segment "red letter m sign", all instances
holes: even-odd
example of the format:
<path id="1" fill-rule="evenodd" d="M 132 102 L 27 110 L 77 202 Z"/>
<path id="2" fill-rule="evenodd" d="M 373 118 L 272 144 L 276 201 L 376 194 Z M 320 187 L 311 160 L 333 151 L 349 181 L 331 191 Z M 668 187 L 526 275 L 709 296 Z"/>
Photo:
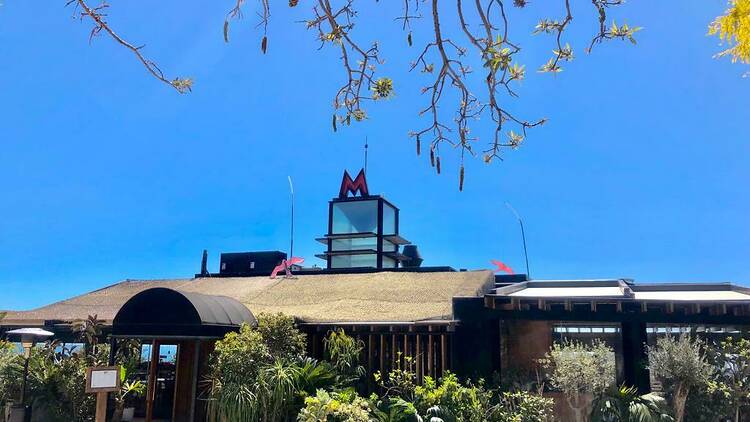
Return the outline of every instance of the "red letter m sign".
<path id="1" fill-rule="evenodd" d="M 361 170 L 353 181 L 351 177 L 345 169 L 339 193 L 339 198 L 346 198 L 348 193 L 352 193 L 352 196 L 356 196 L 357 192 L 364 197 L 369 196 L 364 170 Z"/>

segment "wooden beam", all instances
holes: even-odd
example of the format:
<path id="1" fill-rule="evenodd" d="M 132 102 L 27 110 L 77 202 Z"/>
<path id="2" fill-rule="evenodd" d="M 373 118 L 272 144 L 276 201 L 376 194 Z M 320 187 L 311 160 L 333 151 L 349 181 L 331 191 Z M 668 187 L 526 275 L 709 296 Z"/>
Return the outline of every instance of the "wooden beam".
<path id="1" fill-rule="evenodd" d="M 446 370 L 447 360 L 447 336 L 444 332 L 441 335 L 441 371 L 440 376 L 444 376 Z"/>
<path id="2" fill-rule="evenodd" d="M 397 350 L 397 335 L 392 333 L 391 336 L 392 349 L 391 352 L 392 364 L 392 368 L 396 368 L 397 366 L 398 359 Z"/>
<path id="3" fill-rule="evenodd" d="M 423 354 L 421 348 L 421 338 L 420 334 L 416 334 L 416 346 L 415 350 L 416 358 L 416 363 L 417 383 L 421 383 L 422 377 L 422 370 L 423 366 L 422 364 L 423 358 Z"/>
<path id="4" fill-rule="evenodd" d="M 429 335 L 428 336 L 428 363 L 427 368 L 429 376 L 436 378 L 434 374 L 434 370 L 433 339 L 433 335 L 431 334 Z"/>
<path id="5" fill-rule="evenodd" d="M 488 296 L 487 294 L 484 298 L 485 306 L 491 309 L 495 309 L 495 298 L 492 296 Z"/>
<path id="6" fill-rule="evenodd" d="M 147 388 L 145 422 L 152 422 L 153 418 L 153 410 L 156 386 L 156 376 L 158 365 L 160 344 L 156 339 L 152 340 L 150 357 Z"/>
<path id="7" fill-rule="evenodd" d="M 387 373 L 385 365 L 385 357 L 386 351 L 385 338 L 385 334 L 380 334 L 380 354 L 379 358 L 380 362 L 380 369 L 381 373 L 383 376 L 387 376 Z"/>
<path id="8" fill-rule="evenodd" d="M 368 355 L 367 359 L 368 365 L 368 371 L 369 377 L 374 372 L 373 368 L 374 362 L 373 363 L 375 351 L 375 335 L 371 333 L 368 336 Z"/>

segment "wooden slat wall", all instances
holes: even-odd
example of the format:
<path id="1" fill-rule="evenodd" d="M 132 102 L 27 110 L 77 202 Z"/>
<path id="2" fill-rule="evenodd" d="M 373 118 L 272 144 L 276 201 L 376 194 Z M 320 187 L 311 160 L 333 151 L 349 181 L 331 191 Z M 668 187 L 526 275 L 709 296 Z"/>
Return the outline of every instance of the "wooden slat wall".
<path id="1" fill-rule="evenodd" d="M 421 384 L 426 376 L 436 379 L 442 376 L 452 368 L 451 364 L 452 332 L 443 326 L 421 326 L 417 329 L 409 326 L 372 326 L 342 327 L 347 333 L 362 342 L 363 348 L 360 358 L 360 362 L 368 371 L 368 387 L 372 390 L 376 387 L 372 375 L 378 371 L 385 376 L 391 371 L 399 368 L 414 372 L 417 376 L 417 382 Z M 323 341 L 326 332 L 335 327 L 308 327 L 308 349 L 313 357 L 320 359 L 324 358 L 324 348 Z"/>

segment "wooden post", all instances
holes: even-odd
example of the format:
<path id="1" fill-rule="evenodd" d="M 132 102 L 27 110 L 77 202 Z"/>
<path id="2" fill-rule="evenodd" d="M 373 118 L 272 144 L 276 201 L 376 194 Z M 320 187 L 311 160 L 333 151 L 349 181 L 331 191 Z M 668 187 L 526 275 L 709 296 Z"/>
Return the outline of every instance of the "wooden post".
<path id="1" fill-rule="evenodd" d="M 367 363 L 368 367 L 367 384 L 370 391 L 374 391 L 374 385 L 373 381 L 374 379 L 373 375 L 374 371 L 373 365 L 374 367 L 375 342 L 375 335 L 371 332 L 368 336 L 368 350 Z"/>
<path id="2" fill-rule="evenodd" d="M 446 370 L 447 350 L 446 351 L 447 345 L 447 337 L 445 333 L 441 333 L 441 370 L 440 375 L 443 376 Z"/>
<path id="3" fill-rule="evenodd" d="M 396 334 L 392 333 L 391 334 L 391 338 L 392 348 L 391 352 L 392 364 L 392 368 L 396 369 L 397 365 L 398 358 L 397 351 L 397 338 Z"/>
<path id="4" fill-rule="evenodd" d="M 434 368 L 433 359 L 434 358 L 433 353 L 433 335 L 429 333 L 428 338 L 428 363 L 427 367 L 428 373 L 429 376 L 434 378 L 434 374 L 433 372 Z"/>
<path id="5" fill-rule="evenodd" d="M 373 367 L 374 363 L 373 360 L 375 352 L 375 344 L 374 340 L 375 335 L 371 333 L 371 334 L 368 335 L 368 355 L 367 359 L 368 363 L 368 373 L 371 374 L 373 373 Z"/>
<path id="6" fill-rule="evenodd" d="M 420 334 L 416 334 L 416 348 L 415 353 L 416 359 L 416 363 L 417 383 L 421 383 L 422 377 L 422 362 L 423 360 L 421 348 L 421 338 Z"/>
<path id="7" fill-rule="evenodd" d="M 107 407 L 107 403 L 108 393 L 106 392 L 98 392 L 96 396 L 96 405 L 95 422 L 106 422 Z"/>
<path id="8" fill-rule="evenodd" d="M 403 342 L 404 340 L 403 347 L 403 352 L 404 358 L 410 356 L 410 351 L 408 339 L 408 334 L 405 333 L 403 337 Z"/>
<path id="9" fill-rule="evenodd" d="M 384 377 L 387 376 L 387 372 L 385 366 L 385 357 L 386 349 L 385 340 L 385 336 L 384 334 L 380 334 L 380 354 L 379 358 L 380 362 L 380 369 L 381 373 Z"/>
<path id="10" fill-rule="evenodd" d="M 160 346 L 156 339 L 152 340 L 148 379 L 146 402 L 146 409 L 145 422 L 152 422 L 156 385 L 156 375 L 158 366 L 159 354 L 159 350 Z"/>

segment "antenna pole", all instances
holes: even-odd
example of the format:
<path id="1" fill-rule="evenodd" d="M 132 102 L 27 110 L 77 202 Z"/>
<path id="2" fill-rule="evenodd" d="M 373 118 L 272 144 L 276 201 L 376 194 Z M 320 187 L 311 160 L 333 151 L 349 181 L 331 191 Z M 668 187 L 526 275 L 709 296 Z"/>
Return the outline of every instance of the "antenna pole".
<path id="1" fill-rule="evenodd" d="M 525 258 L 526 270 L 527 276 L 530 280 L 531 277 L 528 258 L 526 241 L 524 227 L 522 219 L 515 209 L 511 206 L 509 202 L 506 202 L 506 205 L 516 217 L 519 223 L 522 236 L 523 246 Z"/>
<path id="2" fill-rule="evenodd" d="M 368 155 L 368 139 L 366 135 L 366 139 L 364 147 L 364 170 L 365 176 L 367 171 Z"/>
<path id="3" fill-rule="evenodd" d="M 293 258 L 294 234 L 294 192 L 292 180 L 291 176 L 288 176 L 288 180 L 290 189 L 291 197 L 291 210 L 290 233 L 290 254 L 289 259 Z"/>

